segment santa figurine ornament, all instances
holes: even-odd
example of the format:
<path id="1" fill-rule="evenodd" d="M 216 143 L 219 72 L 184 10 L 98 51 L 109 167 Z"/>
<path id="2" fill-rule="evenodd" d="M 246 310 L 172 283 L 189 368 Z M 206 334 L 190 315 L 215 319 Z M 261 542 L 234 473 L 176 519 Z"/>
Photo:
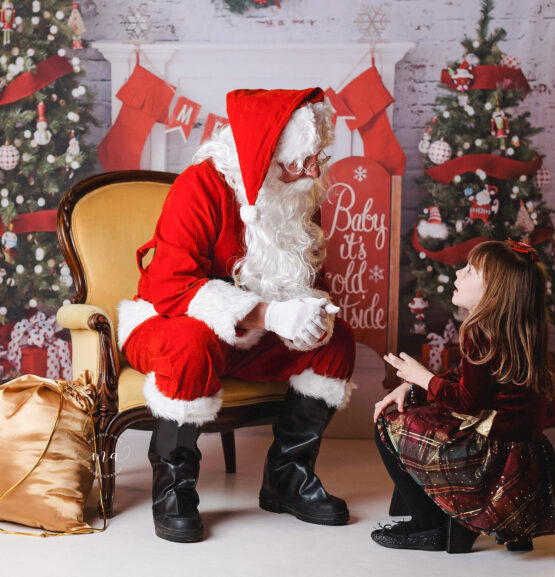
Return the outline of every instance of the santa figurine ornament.
<path id="1" fill-rule="evenodd" d="M 423 210 L 428 215 L 428 219 L 420 221 L 417 227 L 418 234 L 423 238 L 433 238 L 445 240 L 448 236 L 448 231 L 447 226 L 443 223 L 439 209 L 437 206 L 431 206 Z"/>
<path id="2" fill-rule="evenodd" d="M 16 250 L 18 242 L 17 235 L 13 231 L 13 225 L 10 223 L 8 230 L 3 233 L 1 239 L 2 252 L 4 257 L 5 262 L 8 264 L 15 264 L 17 255 L 17 250 Z"/>
<path id="3" fill-rule="evenodd" d="M 148 454 L 153 468 L 153 515 L 156 535 L 169 541 L 194 542 L 204 538 L 196 486 L 201 462 L 197 442 L 201 426 L 215 418 L 222 404 L 221 375 L 248 381 L 288 380 L 289 384 L 282 413 L 273 427 L 274 441 L 267 454 L 259 498 L 260 507 L 269 512 L 288 513 L 305 522 L 328 525 L 345 525 L 350 516 L 345 500 L 328 494 L 314 470 L 322 435 L 336 410 L 349 403 L 355 349 L 352 329 L 341 319 L 334 317 L 339 310 L 332 302 L 320 274 L 325 254 L 323 231 L 315 219 L 325 197 L 317 181 L 327 159 L 325 149 L 333 140 L 332 110 L 319 87 L 302 90 L 236 90 L 227 94 L 227 117 L 230 122 L 199 147 L 192 164 L 175 181 L 166 200 L 152 239 L 137 250 L 140 276 L 136 299 L 119 304 L 118 343 L 130 364 L 146 376 L 142 393 L 156 420 Z M 143 256 L 155 252 L 148 266 L 143 266 Z"/>
<path id="4" fill-rule="evenodd" d="M 496 137 L 498 139 L 500 146 L 500 150 L 504 151 L 506 147 L 505 139 L 507 138 L 509 133 L 509 129 L 508 120 L 504 112 L 500 108 L 498 104 L 496 109 L 492 115 L 491 120 L 491 135 Z"/>
<path id="5" fill-rule="evenodd" d="M 4 47 L 11 45 L 11 35 L 14 30 L 15 26 L 15 16 L 16 12 L 14 6 L 12 2 L 8 0 L 4 0 L 1 5 L 0 12 L 0 23 L 2 28 L 3 34 L 3 43 Z"/>
<path id="6" fill-rule="evenodd" d="M 460 92 L 467 92 L 469 89 L 471 84 L 474 79 L 474 75 L 472 71 L 474 67 L 469 60 L 470 60 L 467 56 L 455 71 L 450 71 L 450 75 L 456 90 Z"/>

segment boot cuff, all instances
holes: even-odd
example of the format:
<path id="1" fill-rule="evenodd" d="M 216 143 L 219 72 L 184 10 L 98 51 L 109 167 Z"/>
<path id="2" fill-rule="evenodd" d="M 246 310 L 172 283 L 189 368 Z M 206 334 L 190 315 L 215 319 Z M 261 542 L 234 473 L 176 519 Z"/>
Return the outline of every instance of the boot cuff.
<path id="1" fill-rule="evenodd" d="M 215 395 L 208 397 L 202 397 L 192 400 L 172 399 L 161 393 L 156 385 L 154 372 L 150 372 L 146 376 L 143 387 L 143 394 L 146 401 L 146 404 L 151 411 L 153 416 L 175 421 L 180 426 L 186 423 L 193 424 L 200 426 L 206 422 L 214 420 L 222 404 L 222 390 L 218 391 Z"/>
<path id="2" fill-rule="evenodd" d="M 291 376 L 290 381 L 292 388 L 300 394 L 309 397 L 318 398 L 324 400 L 328 406 L 338 409 L 343 409 L 348 405 L 352 390 L 356 389 L 356 385 L 350 380 L 337 379 L 316 374 L 310 368 L 299 375 L 295 375 Z"/>

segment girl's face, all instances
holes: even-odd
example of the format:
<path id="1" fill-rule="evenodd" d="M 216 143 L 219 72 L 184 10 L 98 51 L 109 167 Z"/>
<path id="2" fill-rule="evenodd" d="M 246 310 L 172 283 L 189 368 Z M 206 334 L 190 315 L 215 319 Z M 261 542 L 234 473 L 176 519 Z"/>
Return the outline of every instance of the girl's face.
<path id="1" fill-rule="evenodd" d="M 482 272 L 475 269 L 473 265 L 468 264 L 463 268 L 457 270 L 456 275 L 457 278 L 454 284 L 455 289 L 452 298 L 453 305 L 461 307 L 470 311 L 479 303 L 483 296 L 484 292 L 484 288 Z"/>

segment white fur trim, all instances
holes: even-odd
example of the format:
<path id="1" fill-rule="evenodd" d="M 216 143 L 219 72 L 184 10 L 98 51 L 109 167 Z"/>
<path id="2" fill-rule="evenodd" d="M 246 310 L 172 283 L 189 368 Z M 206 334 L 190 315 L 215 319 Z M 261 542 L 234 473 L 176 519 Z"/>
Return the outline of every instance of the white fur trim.
<path id="1" fill-rule="evenodd" d="M 246 331 L 244 335 L 236 337 L 235 347 L 244 350 L 249 349 L 258 344 L 258 343 L 266 332 L 264 329 L 252 329 Z"/>
<path id="2" fill-rule="evenodd" d="M 240 214 L 242 221 L 246 224 L 253 224 L 257 221 L 258 217 L 258 211 L 256 206 L 250 205 L 243 205 L 240 209 Z"/>
<path id="3" fill-rule="evenodd" d="M 235 345 L 237 341 L 236 324 L 248 315 L 262 299 L 251 292 L 240 289 L 229 283 L 219 279 L 211 280 L 200 288 L 189 304 L 188 316 L 201 320 L 213 330 L 219 338 L 231 345 Z"/>
<path id="4" fill-rule="evenodd" d="M 147 405 L 155 417 L 163 418 L 169 420 L 176 421 L 178 425 L 182 425 L 186 423 L 194 424 L 199 426 L 209 421 L 214 420 L 221 406 L 223 394 L 221 390 L 213 396 L 207 397 L 202 397 L 189 401 L 177 399 L 172 399 L 161 393 L 156 385 L 154 372 L 151 372 L 146 375 L 143 387 L 143 394 Z"/>
<path id="5" fill-rule="evenodd" d="M 118 346 L 121 349 L 132 331 L 142 323 L 152 317 L 158 315 L 154 307 L 150 302 L 139 299 L 137 300 L 122 300 L 118 306 Z"/>
<path id="6" fill-rule="evenodd" d="M 307 369 L 299 375 L 293 375 L 290 379 L 291 387 L 300 394 L 310 397 L 323 399 L 328 406 L 340 409 L 345 408 L 349 402 L 352 391 L 357 387 L 353 382 L 324 376 L 316 374 L 311 369 Z"/>

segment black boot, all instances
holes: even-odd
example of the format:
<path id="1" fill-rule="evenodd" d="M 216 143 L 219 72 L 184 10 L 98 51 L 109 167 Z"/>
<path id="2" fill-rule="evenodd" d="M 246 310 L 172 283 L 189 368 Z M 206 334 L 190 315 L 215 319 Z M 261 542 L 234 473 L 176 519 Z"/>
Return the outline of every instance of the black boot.
<path id="1" fill-rule="evenodd" d="M 153 468 L 153 514 L 156 535 L 166 540 L 178 542 L 195 542 L 203 539 L 202 521 L 198 511 L 199 498 L 196 489 L 196 485 L 199 473 L 201 454 L 197 446 L 197 440 L 200 434 L 200 429 L 197 425 L 185 424 L 180 426 L 174 421 L 156 418 L 148 455 Z"/>
<path id="2" fill-rule="evenodd" d="M 349 520 L 349 512 L 345 501 L 328 494 L 314 472 L 315 461 L 319 451 L 322 434 L 336 410 L 328 407 L 325 401 L 301 395 L 290 388 L 286 396 L 284 410 L 277 423 L 273 425 L 274 441 L 269 450 L 265 464 L 263 482 L 259 498 L 260 507 L 268 511 L 280 513 L 290 513 L 299 519 L 307 522 L 325 525 L 345 525 Z"/>

